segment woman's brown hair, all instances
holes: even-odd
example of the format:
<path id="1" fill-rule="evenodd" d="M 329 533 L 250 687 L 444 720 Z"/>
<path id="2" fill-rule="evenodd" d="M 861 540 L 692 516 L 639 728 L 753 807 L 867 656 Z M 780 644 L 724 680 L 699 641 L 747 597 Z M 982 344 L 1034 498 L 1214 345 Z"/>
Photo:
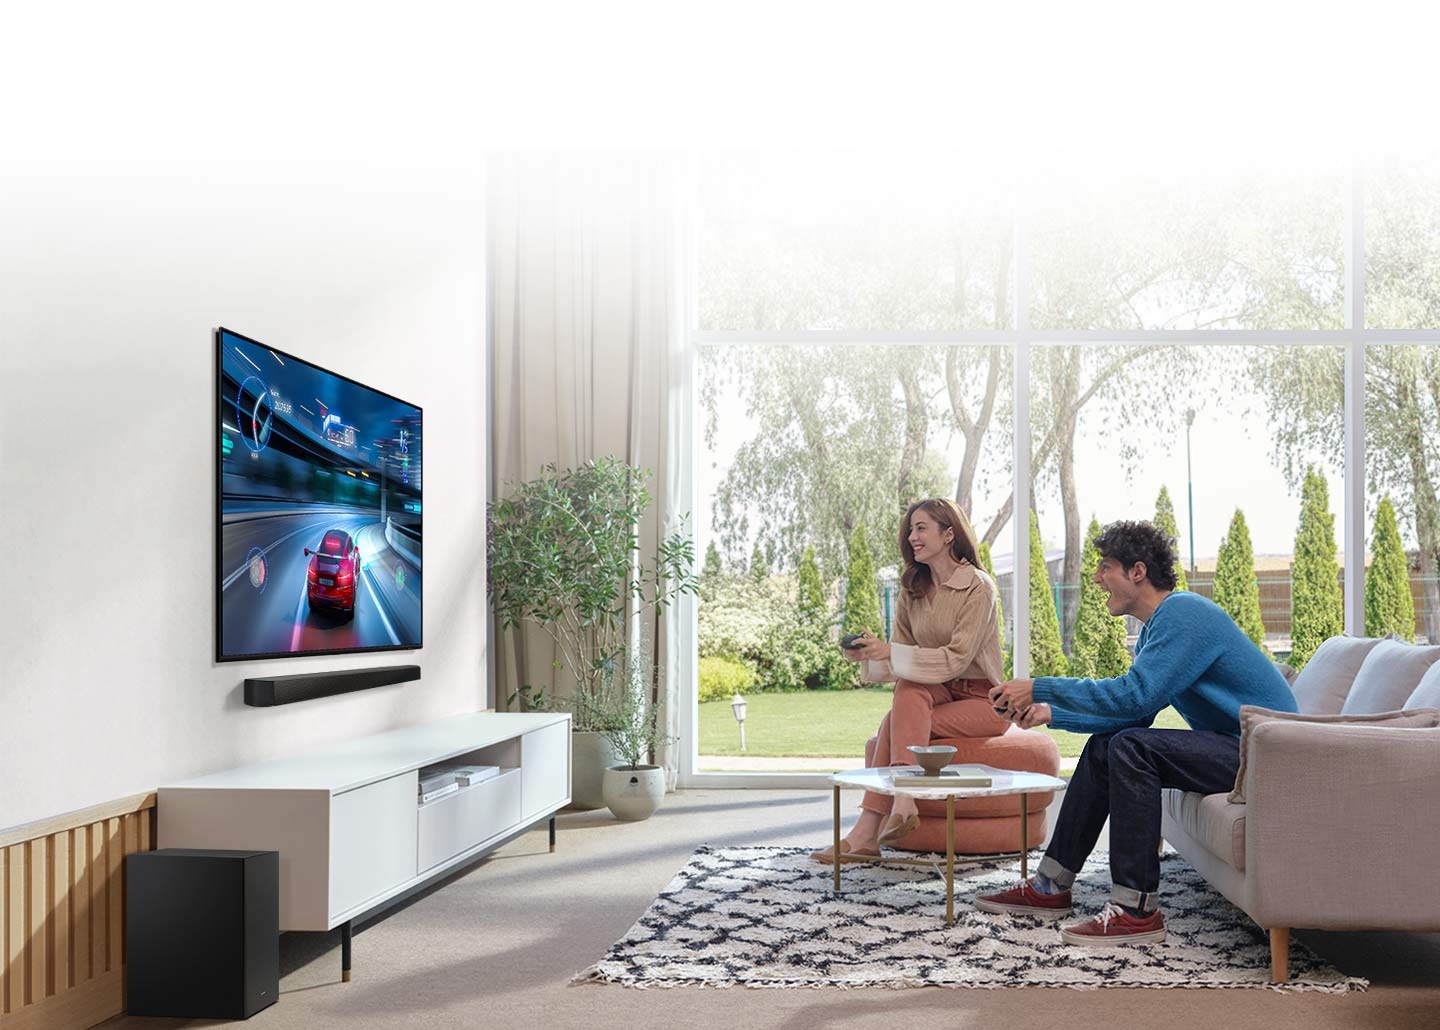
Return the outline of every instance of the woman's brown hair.
<path id="1" fill-rule="evenodd" d="M 975 567 L 980 567 L 976 537 L 965 513 L 955 502 L 945 498 L 934 498 L 915 502 L 906 511 L 899 528 L 899 547 L 904 568 L 901 577 L 901 585 L 914 599 L 924 596 L 932 587 L 932 577 L 928 565 L 916 561 L 909 539 L 912 518 L 917 511 L 924 511 L 943 529 L 951 529 L 955 532 L 950 545 L 951 556 L 958 562 L 966 562 Z"/>

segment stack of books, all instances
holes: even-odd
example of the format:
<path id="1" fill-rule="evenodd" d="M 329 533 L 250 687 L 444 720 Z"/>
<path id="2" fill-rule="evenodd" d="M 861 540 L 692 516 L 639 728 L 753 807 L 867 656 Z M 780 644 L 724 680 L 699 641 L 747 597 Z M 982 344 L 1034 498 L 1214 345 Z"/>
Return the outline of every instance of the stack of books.
<path id="1" fill-rule="evenodd" d="M 978 768 L 960 766 L 948 767 L 933 775 L 920 768 L 907 766 L 891 768 L 892 780 L 896 786 L 925 787 L 992 787 L 992 778 Z"/>

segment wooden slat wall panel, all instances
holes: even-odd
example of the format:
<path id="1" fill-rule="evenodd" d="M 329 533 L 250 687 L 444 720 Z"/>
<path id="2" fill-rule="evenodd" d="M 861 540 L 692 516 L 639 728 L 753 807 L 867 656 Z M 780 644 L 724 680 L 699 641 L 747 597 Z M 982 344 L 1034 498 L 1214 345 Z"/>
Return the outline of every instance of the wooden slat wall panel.
<path id="1" fill-rule="evenodd" d="M 123 1011 L 124 917 L 124 857 L 153 849 L 155 840 L 155 796 L 150 793 L 29 825 L 39 834 L 25 840 L 25 827 L 7 831 L 0 841 L 0 1028 L 13 1030 L 81 1030 Z"/>
<path id="2" fill-rule="evenodd" d="M 71 850 L 73 866 L 72 909 L 72 924 L 73 984 L 77 985 L 92 977 L 90 923 L 91 916 L 89 832 L 87 826 L 71 829 Z"/>
<path id="3" fill-rule="evenodd" d="M 25 856 L 29 845 L 21 843 L 7 847 L 7 885 L 8 903 L 6 964 L 8 968 L 10 1011 L 18 1010 L 26 1004 L 28 988 L 24 958 L 27 933 L 25 914 Z"/>

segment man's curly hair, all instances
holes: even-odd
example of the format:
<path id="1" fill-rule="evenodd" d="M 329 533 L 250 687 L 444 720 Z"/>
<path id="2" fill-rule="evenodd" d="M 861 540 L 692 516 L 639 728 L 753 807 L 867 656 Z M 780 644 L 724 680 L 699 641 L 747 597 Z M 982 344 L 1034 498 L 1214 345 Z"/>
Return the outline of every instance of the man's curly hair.
<path id="1" fill-rule="evenodd" d="M 1173 590 L 1177 583 L 1175 572 L 1176 558 L 1174 541 L 1148 521 L 1118 521 L 1106 525 L 1093 542 L 1102 557 L 1113 558 L 1128 570 L 1138 562 L 1144 562 L 1147 580 L 1159 590 Z"/>

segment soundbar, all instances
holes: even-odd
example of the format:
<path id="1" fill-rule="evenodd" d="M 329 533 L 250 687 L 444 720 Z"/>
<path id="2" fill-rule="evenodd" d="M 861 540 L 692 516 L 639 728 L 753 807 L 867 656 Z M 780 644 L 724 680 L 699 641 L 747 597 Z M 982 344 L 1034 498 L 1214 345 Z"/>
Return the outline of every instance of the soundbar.
<path id="1" fill-rule="evenodd" d="M 421 668 L 417 665 L 400 665 L 333 672 L 253 678 L 244 680 L 244 703 L 256 707 L 267 707 L 326 697 L 344 693 L 421 679 Z"/>

